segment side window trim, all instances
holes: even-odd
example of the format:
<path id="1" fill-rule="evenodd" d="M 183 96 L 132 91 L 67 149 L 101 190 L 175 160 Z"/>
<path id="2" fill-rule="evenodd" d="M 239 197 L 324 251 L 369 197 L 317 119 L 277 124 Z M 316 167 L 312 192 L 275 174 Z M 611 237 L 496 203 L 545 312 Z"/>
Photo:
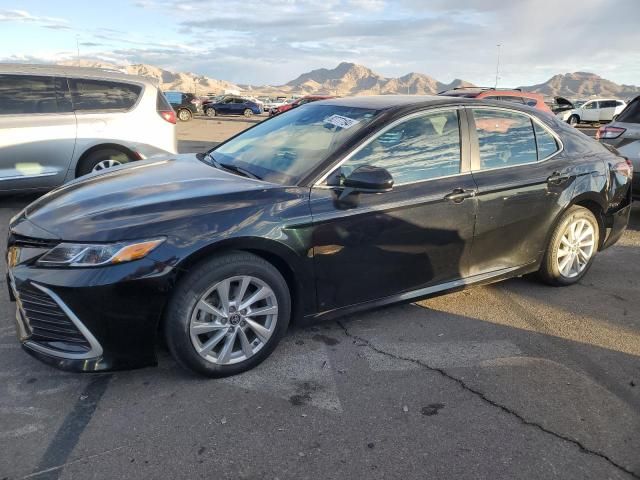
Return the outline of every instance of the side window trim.
<path id="1" fill-rule="evenodd" d="M 472 107 L 465 107 L 469 131 L 470 147 L 470 171 L 474 172 L 498 170 L 509 168 L 516 168 L 525 165 L 531 165 L 547 161 L 564 151 L 564 145 L 558 134 L 537 118 L 529 113 L 502 107 L 484 106 L 474 106 Z M 558 150 L 545 158 L 530 162 L 514 165 L 482 169 L 480 161 L 479 144 L 473 111 L 476 109 L 505 111 L 520 114 L 529 117 L 530 120 L 544 129 L 555 138 L 558 146 Z M 536 141 L 536 153 L 538 147 Z M 533 128 L 535 138 L 535 129 Z"/>
<path id="2" fill-rule="evenodd" d="M 426 115 L 432 112 L 451 111 L 456 111 L 458 114 L 460 141 L 461 146 L 460 151 L 461 157 L 460 168 L 460 172 L 456 174 L 431 178 L 410 182 L 394 184 L 394 187 L 421 183 L 470 173 L 471 167 L 469 155 L 471 150 L 469 139 L 469 131 L 466 110 L 460 106 L 447 106 L 427 109 L 406 115 L 397 119 L 374 132 L 343 157 L 326 169 L 324 173 L 313 183 L 313 188 L 336 189 L 343 188 L 338 186 L 330 186 L 323 183 L 340 167 L 377 138 L 398 125 L 406 121 Z"/>

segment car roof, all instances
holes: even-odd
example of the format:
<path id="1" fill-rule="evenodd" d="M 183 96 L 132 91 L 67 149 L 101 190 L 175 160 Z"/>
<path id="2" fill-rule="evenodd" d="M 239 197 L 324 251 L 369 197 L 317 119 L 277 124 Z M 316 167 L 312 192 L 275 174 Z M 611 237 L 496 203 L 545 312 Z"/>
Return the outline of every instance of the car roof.
<path id="1" fill-rule="evenodd" d="M 18 74 L 63 76 L 115 80 L 145 83 L 156 85 L 158 81 L 154 78 L 127 74 L 117 70 L 103 68 L 83 67 L 60 65 L 36 64 L 22 64 L 0 63 L 0 74 Z"/>

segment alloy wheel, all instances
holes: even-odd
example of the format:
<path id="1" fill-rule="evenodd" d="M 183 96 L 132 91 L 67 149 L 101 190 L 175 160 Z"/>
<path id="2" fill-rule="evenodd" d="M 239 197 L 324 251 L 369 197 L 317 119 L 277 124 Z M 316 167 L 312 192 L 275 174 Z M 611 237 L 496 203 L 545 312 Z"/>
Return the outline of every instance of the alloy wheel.
<path id="1" fill-rule="evenodd" d="M 244 112 L 244 116 L 247 117 L 251 117 L 253 115 L 253 111 L 250 109 L 245 109 Z"/>
<path id="2" fill-rule="evenodd" d="M 588 221 L 584 219 L 576 219 L 567 226 L 560 239 L 560 244 L 558 248 L 556 257 L 557 267 L 561 275 L 567 278 L 573 278 L 579 275 L 584 271 L 595 251 L 595 230 L 593 225 Z"/>
<path id="3" fill-rule="evenodd" d="M 191 116 L 189 112 L 185 110 L 181 110 L 179 113 L 179 117 L 181 121 L 187 121 L 189 120 Z"/>
<path id="4" fill-rule="evenodd" d="M 190 318 L 189 331 L 192 344 L 199 355 L 207 361 L 219 365 L 228 365 L 242 362 L 253 356 L 266 345 L 275 330 L 278 316 L 278 305 L 275 293 L 265 282 L 253 276 L 244 275 L 227 278 L 217 283 L 205 292 L 198 300 Z"/>
<path id="5" fill-rule="evenodd" d="M 95 172 L 99 171 L 116 166 L 123 164 L 119 161 L 114 159 L 107 159 L 99 162 L 93 167 L 92 172 Z"/>

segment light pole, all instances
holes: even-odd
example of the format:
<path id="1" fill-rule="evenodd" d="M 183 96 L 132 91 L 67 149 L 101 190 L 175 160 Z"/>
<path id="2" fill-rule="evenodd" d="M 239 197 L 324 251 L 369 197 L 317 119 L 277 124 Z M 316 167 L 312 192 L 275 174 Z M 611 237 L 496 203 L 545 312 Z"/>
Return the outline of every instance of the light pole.
<path id="1" fill-rule="evenodd" d="M 80 58 L 79 41 L 79 35 L 76 35 L 76 39 L 77 55 L 77 62 L 79 66 L 80 64 Z"/>
<path id="2" fill-rule="evenodd" d="M 497 60 L 496 69 L 495 84 L 494 88 L 497 89 L 499 76 L 500 56 L 500 54 L 501 44 L 497 44 Z"/>

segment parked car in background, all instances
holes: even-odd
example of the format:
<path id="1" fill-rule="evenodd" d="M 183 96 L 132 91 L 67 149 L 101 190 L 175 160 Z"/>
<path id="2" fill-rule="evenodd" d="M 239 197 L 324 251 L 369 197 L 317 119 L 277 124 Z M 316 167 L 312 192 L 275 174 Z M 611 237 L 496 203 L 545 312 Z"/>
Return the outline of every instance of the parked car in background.
<path id="1" fill-rule="evenodd" d="M 487 87 L 460 87 L 450 90 L 441 92 L 437 95 L 443 95 L 456 97 L 473 98 L 506 102 L 529 106 L 548 113 L 552 113 L 551 109 L 547 106 L 542 95 L 534 92 L 526 92 L 519 89 L 498 89 Z"/>
<path id="2" fill-rule="evenodd" d="M 13 64 L 0 64 L 0 192 L 51 189 L 81 175 L 149 157 L 156 154 L 176 151 L 175 113 L 154 82 L 144 77 L 127 75 L 111 70 L 60 66 Z"/>
<path id="3" fill-rule="evenodd" d="M 596 134 L 596 138 L 604 143 L 615 147 L 618 151 L 632 162 L 634 170 L 633 177 L 633 194 L 636 199 L 640 199 L 640 95 L 630 102 L 622 112 L 618 114 L 614 121 L 605 126 L 600 127 Z"/>
<path id="4" fill-rule="evenodd" d="M 264 102 L 264 110 L 265 112 L 269 112 L 274 108 L 276 108 L 286 104 L 288 98 L 284 97 L 276 97 L 278 98 L 273 98 L 268 101 L 269 102 Z"/>
<path id="5" fill-rule="evenodd" d="M 269 116 L 274 116 L 296 107 L 303 105 L 307 103 L 334 98 L 336 97 L 331 96 L 327 96 L 312 95 L 308 96 L 301 97 L 290 102 L 280 106 L 272 108 L 269 112 Z"/>
<path id="6" fill-rule="evenodd" d="M 194 117 L 192 116 L 198 113 L 198 100 L 194 94 L 176 91 L 166 91 L 165 96 L 177 114 L 178 119 L 184 122 L 189 121 Z"/>
<path id="7" fill-rule="evenodd" d="M 596 123 L 609 122 L 626 107 L 626 102 L 618 99 L 593 99 L 585 102 L 579 106 L 561 112 L 556 115 L 560 120 L 565 121 L 573 126 L 583 123 Z"/>
<path id="8" fill-rule="evenodd" d="M 96 371 L 156 364 L 157 336 L 163 335 L 172 355 L 181 366 L 211 377 L 234 375 L 252 368 L 267 358 L 283 337 L 292 318 L 325 319 L 398 302 L 414 301 L 454 290 L 536 272 L 542 280 L 558 287 L 577 283 L 586 275 L 598 252 L 614 244 L 623 233 L 630 215 L 630 167 L 626 159 L 546 113 L 514 104 L 446 97 L 364 96 L 316 102 L 260 123 L 203 154 L 173 156 L 91 177 L 55 191 L 26 207 L 8 226 L 8 284 L 16 300 L 18 338 L 27 352 L 53 365 L 76 371 Z"/>
<path id="9" fill-rule="evenodd" d="M 262 113 L 261 108 L 254 102 L 245 98 L 234 96 L 226 96 L 216 102 L 207 104 L 204 108 L 204 113 L 209 117 L 213 117 L 219 115 L 243 115 L 246 117 L 250 117 L 253 115 Z"/>

